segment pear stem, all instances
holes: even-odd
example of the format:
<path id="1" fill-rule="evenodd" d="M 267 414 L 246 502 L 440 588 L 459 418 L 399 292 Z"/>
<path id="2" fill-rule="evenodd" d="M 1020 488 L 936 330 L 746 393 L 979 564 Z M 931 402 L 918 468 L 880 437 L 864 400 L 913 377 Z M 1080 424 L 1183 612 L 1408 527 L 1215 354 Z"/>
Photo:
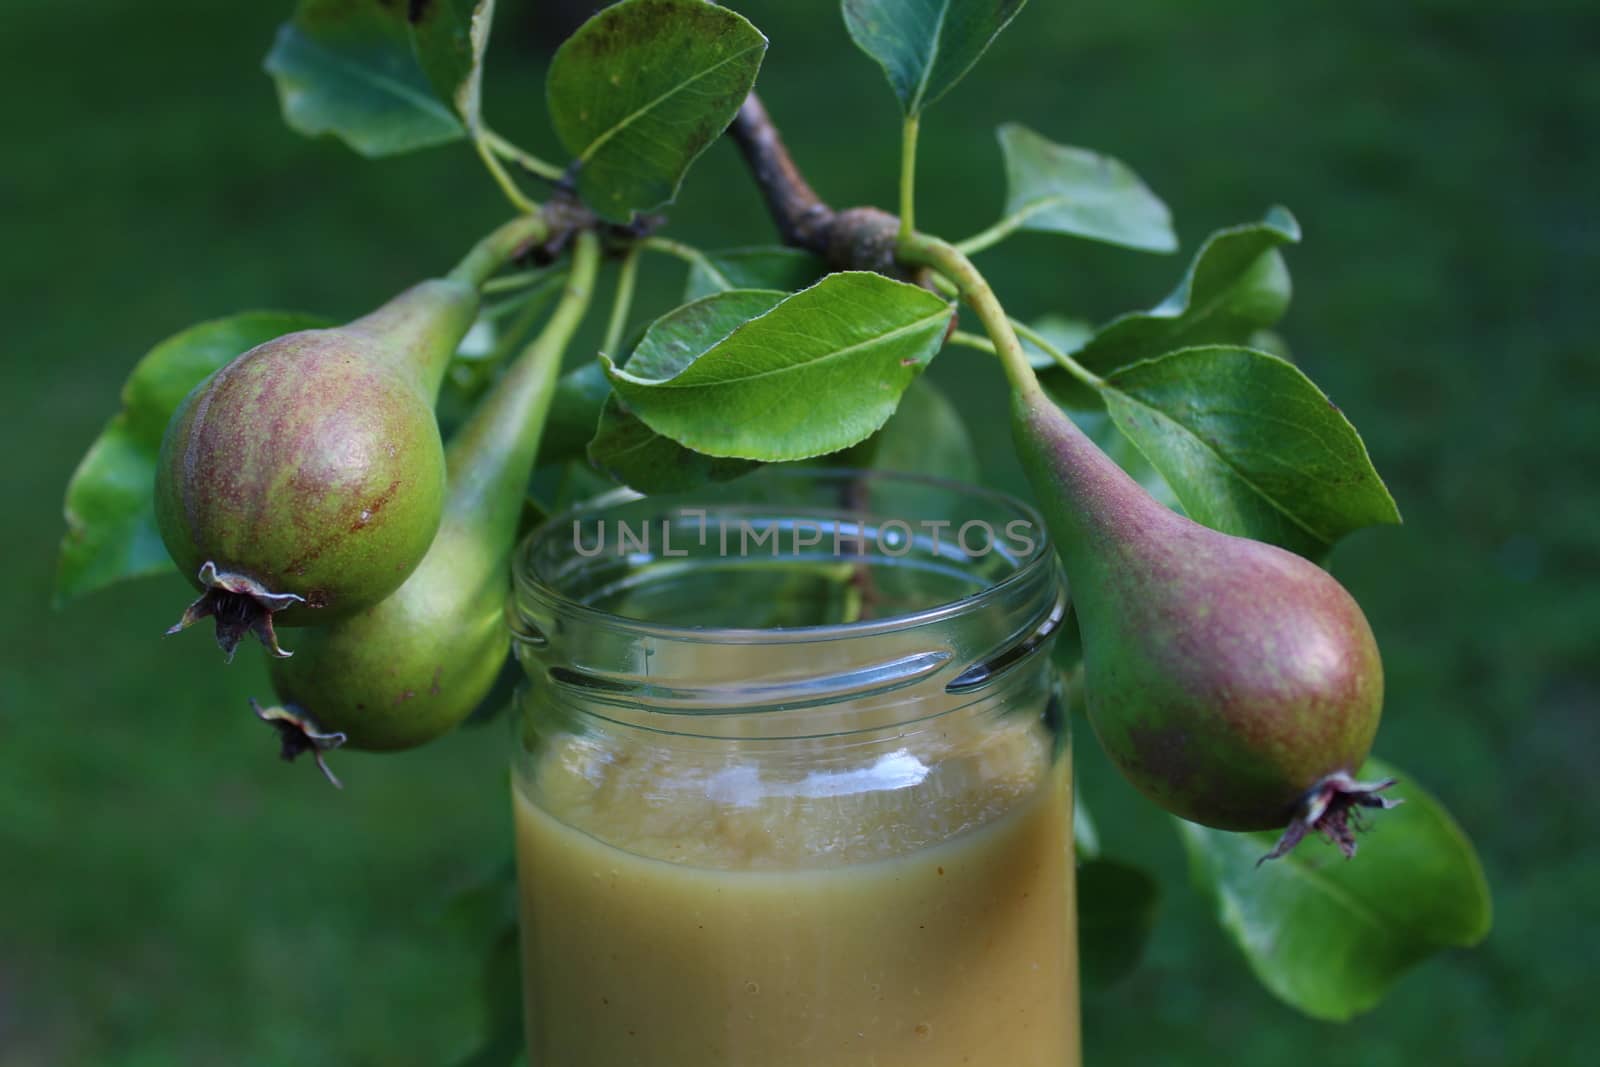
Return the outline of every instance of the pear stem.
<path id="1" fill-rule="evenodd" d="M 931 268 L 955 284 L 958 293 L 977 313 L 986 330 L 1014 391 L 1020 395 L 1043 391 L 1023 350 L 1018 335 L 1024 336 L 1080 381 L 1094 389 L 1104 388 L 1105 382 L 1062 351 L 1036 331 L 1008 316 L 982 274 L 965 254 L 955 246 L 932 236 L 913 232 L 899 240 L 896 254 L 902 262 Z M 960 342 L 971 346 L 971 341 L 964 337 Z"/>
<path id="2" fill-rule="evenodd" d="M 1011 319 L 1012 326 L 1019 335 L 1038 347 L 1053 359 L 1056 363 L 1081 382 L 1097 390 L 1105 387 L 1105 381 L 1079 363 L 1039 332 L 1015 319 Z"/>
<path id="3" fill-rule="evenodd" d="M 483 318 L 493 321 L 518 313 L 525 308 L 543 309 L 561 290 L 567 280 L 568 270 L 543 271 L 538 281 L 532 284 L 525 283 L 524 290 L 514 296 L 485 306 L 481 313 Z M 484 288 L 485 293 L 499 291 L 491 285 Z M 501 280 L 497 277 L 490 282 Z"/>
<path id="4" fill-rule="evenodd" d="M 500 293 L 541 286 L 563 273 L 553 266 L 548 266 L 492 277 L 481 286 L 482 292 L 486 294 Z"/>
<path id="5" fill-rule="evenodd" d="M 914 232 L 898 240 L 897 255 L 902 263 L 931 268 L 955 283 L 959 294 L 976 312 L 991 340 L 1013 391 L 1019 394 L 1043 393 L 1037 378 L 1028 362 L 1015 329 L 989 284 L 971 261 L 951 244 L 933 236 Z"/>
<path id="6" fill-rule="evenodd" d="M 447 277 L 481 287 L 495 273 L 529 244 L 547 239 L 550 231 L 549 224 L 541 214 L 524 214 L 506 222 L 481 240 L 449 273 Z"/>

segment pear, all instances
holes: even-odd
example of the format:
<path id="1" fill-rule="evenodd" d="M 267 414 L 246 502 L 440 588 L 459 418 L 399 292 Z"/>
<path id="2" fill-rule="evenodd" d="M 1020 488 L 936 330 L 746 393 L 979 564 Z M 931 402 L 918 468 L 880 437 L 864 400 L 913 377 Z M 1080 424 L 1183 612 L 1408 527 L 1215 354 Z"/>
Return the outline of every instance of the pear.
<path id="1" fill-rule="evenodd" d="M 441 525 L 420 564 L 391 596 L 342 621 L 303 633 L 293 658 L 272 660 L 269 675 L 286 708 L 261 714 L 284 734 L 285 757 L 342 743 L 368 750 L 395 750 L 422 744 L 461 723 L 490 691 L 511 647 L 503 610 L 510 586 L 510 566 L 527 484 L 556 385 L 563 351 L 579 321 L 599 256 L 596 238 L 587 232 L 577 238 L 567 294 L 538 338 L 515 359 L 446 449 L 447 488 Z"/>
<path id="2" fill-rule="evenodd" d="M 448 364 L 477 314 L 480 287 L 488 275 L 549 229 L 543 217 L 528 214 L 508 222 L 479 242 L 448 275 L 415 285 L 373 312 L 341 327 L 290 333 L 248 350 L 206 378 L 182 401 L 167 426 L 160 449 L 154 497 L 160 535 L 175 564 L 202 594 L 168 632 L 177 632 L 208 616 L 215 618 L 217 641 L 230 658 L 243 635 L 253 632 L 274 655 L 283 656 L 275 626 L 311 626 L 342 619 L 382 600 L 402 583 L 422 559 L 438 529 L 444 498 L 445 462 L 434 406 Z"/>
<path id="3" fill-rule="evenodd" d="M 1281 548 L 1211 530 L 1161 505 L 1094 445 L 1036 385 L 1025 385 L 1013 394 L 1014 441 L 1065 570 L 1082 637 L 1087 716 L 1104 749 L 1129 782 L 1165 809 L 1185 819 L 1228 831 L 1288 828 L 1274 855 L 1281 854 L 1313 829 L 1324 832 L 1350 854 L 1354 849 L 1352 810 L 1393 804 L 1375 794 L 1390 782 L 1360 783 L 1352 777 L 1369 753 L 1381 713 L 1383 681 L 1379 652 L 1369 624 L 1352 596 L 1322 568 Z"/>
<path id="4" fill-rule="evenodd" d="M 203 592 L 172 630 L 214 616 L 219 644 L 230 654 L 247 631 L 281 656 L 274 627 L 329 622 L 375 604 L 399 586 L 423 557 L 439 525 L 446 468 L 433 405 L 446 365 L 477 313 L 477 289 L 464 282 L 440 279 L 416 285 L 372 313 L 341 327 L 291 333 L 251 349 L 205 379 L 181 404 L 167 427 L 160 452 L 155 498 L 160 534 L 176 565 Z"/>

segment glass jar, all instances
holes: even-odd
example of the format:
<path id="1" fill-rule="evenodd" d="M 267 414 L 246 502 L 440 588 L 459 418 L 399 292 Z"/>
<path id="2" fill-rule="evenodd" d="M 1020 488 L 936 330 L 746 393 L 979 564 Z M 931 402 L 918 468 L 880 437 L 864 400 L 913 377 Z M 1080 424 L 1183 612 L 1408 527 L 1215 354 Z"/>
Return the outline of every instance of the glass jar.
<path id="1" fill-rule="evenodd" d="M 770 468 L 728 485 L 670 497 L 615 493 L 545 524 L 520 549 L 511 621 L 527 682 L 518 703 L 513 786 L 530 1067 L 941 1067 L 960 1064 L 1054 1067 L 1079 1064 L 1068 726 L 1047 652 L 1065 611 L 1064 586 L 1037 514 L 1011 497 L 948 483 L 883 473 Z"/>

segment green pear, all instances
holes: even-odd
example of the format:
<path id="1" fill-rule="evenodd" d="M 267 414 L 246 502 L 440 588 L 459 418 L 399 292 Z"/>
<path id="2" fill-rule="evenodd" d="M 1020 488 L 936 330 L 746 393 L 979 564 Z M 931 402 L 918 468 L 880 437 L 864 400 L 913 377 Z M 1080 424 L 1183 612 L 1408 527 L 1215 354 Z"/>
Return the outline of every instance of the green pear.
<path id="1" fill-rule="evenodd" d="M 599 255 L 593 234 L 582 234 L 576 243 L 567 294 L 538 338 L 515 359 L 446 449 L 447 489 L 439 532 L 418 566 L 392 595 L 340 622 L 304 632 L 291 659 L 273 660 L 269 669 L 275 689 L 311 735 L 341 734 L 351 748 L 390 750 L 417 746 L 455 727 L 486 697 L 507 657 L 511 638 L 503 613 L 510 585 L 510 565 L 529 477 L 558 377 L 563 351 L 579 320 Z M 286 755 L 312 747 L 286 731 Z"/>

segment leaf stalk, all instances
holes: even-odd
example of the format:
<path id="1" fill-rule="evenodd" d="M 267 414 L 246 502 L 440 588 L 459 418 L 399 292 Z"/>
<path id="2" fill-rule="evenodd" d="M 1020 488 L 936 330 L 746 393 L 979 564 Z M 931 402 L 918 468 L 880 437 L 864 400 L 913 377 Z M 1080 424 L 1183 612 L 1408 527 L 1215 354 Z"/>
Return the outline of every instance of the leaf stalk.
<path id="1" fill-rule="evenodd" d="M 636 243 L 627 252 L 620 265 L 616 289 L 607 326 L 600 350 L 614 355 L 622 341 L 632 304 L 641 249 Z"/>
<path id="2" fill-rule="evenodd" d="M 914 215 L 916 157 L 920 122 L 918 115 L 913 113 L 906 116 L 903 122 L 899 195 L 899 241 L 904 242 L 911 238 L 915 232 Z"/>

